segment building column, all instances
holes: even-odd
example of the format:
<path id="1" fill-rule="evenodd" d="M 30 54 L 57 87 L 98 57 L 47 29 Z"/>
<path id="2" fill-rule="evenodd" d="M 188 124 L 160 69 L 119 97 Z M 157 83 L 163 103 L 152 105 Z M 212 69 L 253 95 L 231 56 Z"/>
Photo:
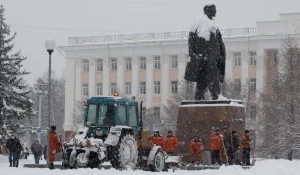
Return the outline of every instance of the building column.
<path id="1" fill-rule="evenodd" d="M 249 65 L 248 56 L 249 58 L 248 53 L 249 55 L 248 51 L 246 51 L 243 53 L 242 51 L 241 56 L 241 93 L 242 95 L 246 95 L 249 88 L 248 86 L 249 76 Z M 245 100 L 246 96 L 245 97 L 241 97 Z"/>
<path id="2" fill-rule="evenodd" d="M 123 57 L 119 57 L 121 58 L 117 58 L 117 91 L 120 91 L 117 93 L 124 94 L 125 94 L 124 91 L 124 72 L 125 64 L 124 66 L 125 58 Z"/>
<path id="3" fill-rule="evenodd" d="M 91 97 L 95 96 L 95 87 L 96 89 L 95 85 L 96 87 L 95 82 L 95 75 L 96 77 L 95 72 L 96 72 L 95 67 L 95 59 L 89 59 L 89 97 Z"/>
<path id="4" fill-rule="evenodd" d="M 227 56 L 225 66 L 225 81 L 228 80 L 233 81 L 232 76 L 233 64 L 234 58 L 232 53 L 226 53 Z"/>
<path id="5" fill-rule="evenodd" d="M 110 74 L 109 76 L 110 64 L 109 57 L 108 55 L 106 59 L 103 59 L 103 80 L 102 84 L 103 88 L 103 95 L 106 96 L 110 95 L 109 90 L 109 80 Z"/>
<path id="6" fill-rule="evenodd" d="M 73 59 L 66 59 L 65 79 L 65 116 L 64 121 L 63 128 L 65 132 L 65 137 L 68 137 L 69 133 L 67 133 L 73 130 L 72 125 L 73 127 L 72 120 L 72 114 L 74 110 L 75 102 L 75 95 L 74 97 L 75 91 L 75 65 L 76 67 L 75 60 Z"/>
<path id="7" fill-rule="evenodd" d="M 75 100 L 76 100 L 75 103 L 78 101 L 81 101 L 82 95 L 82 85 L 81 80 L 82 76 L 81 78 L 82 70 L 82 65 L 83 63 L 81 59 L 77 59 L 79 60 L 76 60 L 76 69 L 75 80 L 76 84 L 75 89 L 76 92 L 75 97 L 76 95 Z"/>
<path id="8" fill-rule="evenodd" d="M 147 68 L 146 71 L 146 79 L 147 77 L 146 84 L 146 108 L 148 109 L 152 107 L 153 99 L 153 57 L 151 56 L 147 56 L 146 59 L 147 64 L 146 67 Z"/>
<path id="9" fill-rule="evenodd" d="M 257 95 L 259 95 L 259 93 L 263 92 L 265 88 L 265 69 L 265 61 L 266 61 L 265 57 L 265 52 L 264 48 L 261 48 L 257 47 L 257 57 L 256 74 L 256 85 Z"/>
<path id="10" fill-rule="evenodd" d="M 183 79 L 184 81 L 184 77 L 186 65 L 186 61 L 187 55 L 183 54 L 179 54 L 181 55 L 178 55 L 178 80 L 179 84 Z"/>
<path id="11" fill-rule="evenodd" d="M 139 69 L 138 58 L 137 56 L 133 56 L 132 59 L 132 80 L 131 84 L 132 88 L 131 86 L 132 90 L 131 88 L 132 92 L 132 96 L 138 97 L 138 81 L 139 83 L 138 78 L 138 73 Z"/>
<path id="12" fill-rule="evenodd" d="M 162 57 L 161 75 L 161 102 L 162 104 L 166 104 L 169 97 L 170 89 L 169 72 L 170 71 L 169 66 L 169 56 L 163 54 Z M 179 70 L 179 67 L 178 68 Z"/>

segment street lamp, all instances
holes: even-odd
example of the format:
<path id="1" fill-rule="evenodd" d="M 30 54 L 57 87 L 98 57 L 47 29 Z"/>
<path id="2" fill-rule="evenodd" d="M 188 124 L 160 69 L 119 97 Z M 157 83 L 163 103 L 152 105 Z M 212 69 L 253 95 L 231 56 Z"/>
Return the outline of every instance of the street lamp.
<path id="1" fill-rule="evenodd" d="M 38 92 L 39 100 L 39 111 L 38 122 L 38 126 L 40 130 L 40 133 L 38 135 L 38 140 L 40 144 L 41 142 L 41 102 L 42 98 L 41 97 L 42 95 L 47 93 L 47 85 L 45 84 L 34 84 L 34 89 Z"/>
<path id="2" fill-rule="evenodd" d="M 50 158 L 49 160 L 50 156 L 50 129 L 51 109 L 51 55 L 54 50 L 56 46 L 56 44 L 54 38 L 50 35 L 46 41 L 45 44 L 46 49 L 49 54 L 49 62 L 48 85 L 48 120 L 47 137 L 47 143 L 48 141 L 47 148 L 47 160 L 48 168 L 50 168 Z"/>

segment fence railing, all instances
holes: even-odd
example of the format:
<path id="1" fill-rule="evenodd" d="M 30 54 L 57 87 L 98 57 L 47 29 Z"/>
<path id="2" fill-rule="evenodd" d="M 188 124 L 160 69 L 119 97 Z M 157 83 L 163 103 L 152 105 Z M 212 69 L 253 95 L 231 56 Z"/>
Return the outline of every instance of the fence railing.
<path id="1" fill-rule="evenodd" d="M 68 38 L 69 44 L 75 44 L 96 43 L 117 42 L 127 41 L 152 40 L 157 40 L 174 39 L 187 38 L 189 34 L 189 31 L 179 31 L 177 32 L 169 32 L 147 33 L 136 33 L 126 34 L 108 35 L 102 36 L 80 37 L 70 37 Z M 257 32 L 257 28 L 255 27 L 247 27 L 243 28 L 235 28 L 221 29 L 220 32 L 221 32 L 223 36 L 228 36 L 247 35 L 256 34 Z"/>

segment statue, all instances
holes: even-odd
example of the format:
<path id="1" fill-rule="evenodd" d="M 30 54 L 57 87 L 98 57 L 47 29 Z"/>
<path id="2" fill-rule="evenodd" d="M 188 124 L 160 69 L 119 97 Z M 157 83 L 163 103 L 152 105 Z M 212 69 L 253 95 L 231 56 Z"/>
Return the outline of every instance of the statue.
<path id="1" fill-rule="evenodd" d="M 197 82 L 195 97 L 196 100 L 205 100 L 204 95 L 208 87 L 211 94 L 213 100 L 217 100 L 220 93 L 220 87 L 219 82 L 223 83 L 224 79 L 225 71 L 225 61 L 226 57 L 225 46 L 223 42 L 222 37 L 217 25 L 215 23 L 214 18 L 216 14 L 216 6 L 213 4 L 209 4 L 204 7 L 204 14 L 196 19 L 191 28 L 189 35 L 188 41 L 189 53 L 189 57 L 186 69 L 184 78 L 188 81 Z"/>

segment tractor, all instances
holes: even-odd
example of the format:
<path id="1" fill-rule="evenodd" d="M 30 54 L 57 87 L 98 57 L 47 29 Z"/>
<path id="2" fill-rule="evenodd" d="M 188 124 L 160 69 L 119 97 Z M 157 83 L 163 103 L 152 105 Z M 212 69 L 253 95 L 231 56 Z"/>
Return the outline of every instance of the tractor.
<path id="1" fill-rule="evenodd" d="M 142 106 L 142 101 L 140 105 L 140 116 L 138 109 L 138 103 L 134 97 L 131 99 L 120 97 L 116 91 L 113 96 L 95 96 L 88 99 L 85 105 L 86 109 L 84 115 L 84 127 L 78 130 L 75 136 L 69 142 L 65 142 L 63 152 L 63 167 L 67 168 L 90 167 L 92 168 L 97 167 L 107 161 L 110 161 L 112 167 L 118 169 L 134 169 L 138 166 L 144 166 L 153 171 L 162 171 L 165 167 L 165 160 L 166 156 L 158 145 L 151 148 L 147 146 L 150 133 L 149 131 L 143 131 Z"/>

